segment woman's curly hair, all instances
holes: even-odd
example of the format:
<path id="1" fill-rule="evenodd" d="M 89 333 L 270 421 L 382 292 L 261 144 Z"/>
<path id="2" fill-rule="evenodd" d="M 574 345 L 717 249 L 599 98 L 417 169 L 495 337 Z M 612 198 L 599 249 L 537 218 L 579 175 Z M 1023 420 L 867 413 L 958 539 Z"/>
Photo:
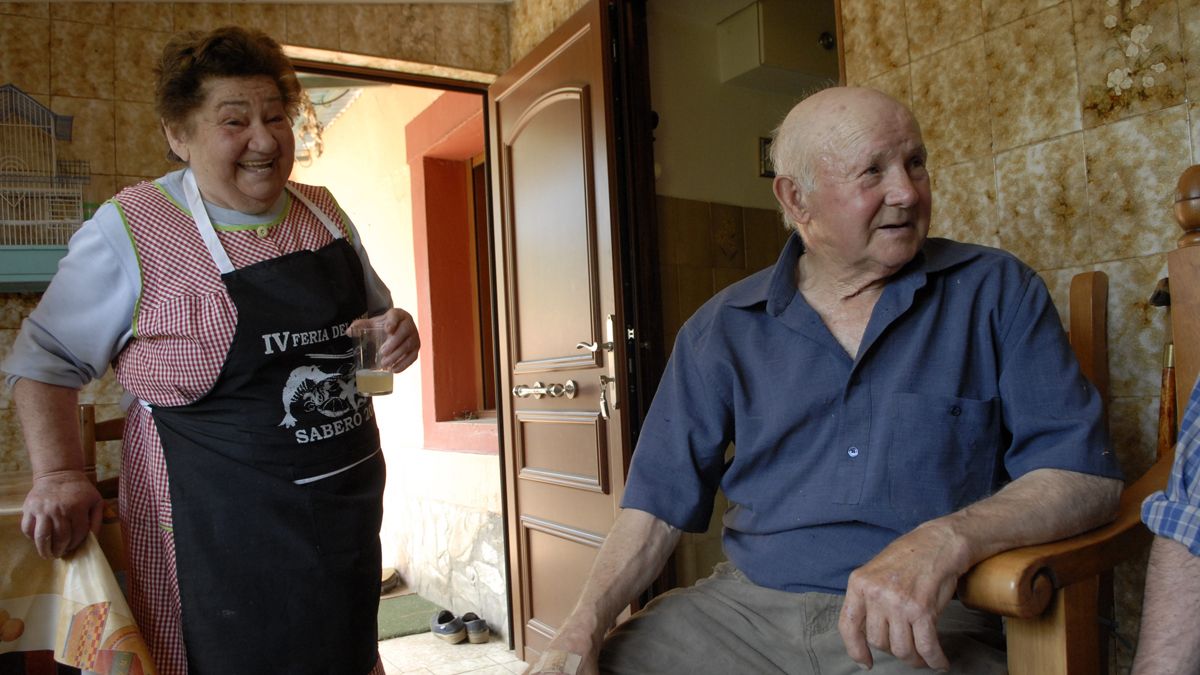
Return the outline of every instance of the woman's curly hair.
<path id="1" fill-rule="evenodd" d="M 171 126 L 184 125 L 191 114 L 203 104 L 206 94 L 203 85 L 209 78 L 267 76 L 276 83 L 289 118 L 296 116 L 300 104 L 301 88 L 292 65 L 277 41 L 261 31 L 234 26 L 226 26 L 208 32 L 194 31 L 175 34 L 165 46 L 156 70 L 157 79 L 155 90 L 156 109 L 163 122 Z"/>

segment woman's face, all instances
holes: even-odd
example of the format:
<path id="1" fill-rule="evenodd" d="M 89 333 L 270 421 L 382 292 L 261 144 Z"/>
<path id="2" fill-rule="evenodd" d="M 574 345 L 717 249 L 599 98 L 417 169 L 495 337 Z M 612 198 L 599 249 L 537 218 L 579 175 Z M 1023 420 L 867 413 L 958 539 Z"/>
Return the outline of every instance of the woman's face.
<path id="1" fill-rule="evenodd" d="M 265 76 L 211 78 L 204 82 L 205 99 L 180 128 L 165 127 L 171 149 L 193 169 L 202 197 L 216 205 L 249 214 L 263 213 L 271 207 L 284 189 L 294 161 L 294 138 L 284 102 L 274 81 Z"/>

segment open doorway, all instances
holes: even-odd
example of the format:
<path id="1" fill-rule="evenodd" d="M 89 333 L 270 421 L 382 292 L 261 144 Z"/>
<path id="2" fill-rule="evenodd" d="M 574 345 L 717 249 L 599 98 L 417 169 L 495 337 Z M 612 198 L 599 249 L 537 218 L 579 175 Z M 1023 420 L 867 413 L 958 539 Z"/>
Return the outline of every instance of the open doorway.
<path id="1" fill-rule="evenodd" d="M 495 394 L 490 239 L 487 211 L 483 89 L 407 82 L 387 71 L 343 73 L 300 65 L 300 79 L 307 98 L 297 126 L 297 153 L 293 180 L 327 186 L 358 231 L 374 268 L 392 292 L 393 304 L 412 313 L 421 332 L 422 350 L 419 362 L 395 379 L 394 394 L 374 400 L 388 472 L 381 537 L 384 567 L 394 567 L 406 589 L 458 615 L 472 611 L 487 620 L 494 634 L 507 637 L 508 619 Z"/>

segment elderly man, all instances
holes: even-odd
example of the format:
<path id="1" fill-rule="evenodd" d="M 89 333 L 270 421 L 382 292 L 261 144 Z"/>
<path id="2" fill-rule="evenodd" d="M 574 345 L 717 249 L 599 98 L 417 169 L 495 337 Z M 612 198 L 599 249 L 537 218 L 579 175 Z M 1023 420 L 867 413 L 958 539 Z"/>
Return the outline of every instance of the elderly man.
<path id="1" fill-rule="evenodd" d="M 579 659 L 579 672 L 652 673 L 848 673 L 863 667 L 890 674 L 923 667 L 973 674 L 1006 672 L 999 621 L 953 601 L 957 579 L 975 563 L 1005 549 L 1064 537 L 1105 523 L 1114 512 L 1121 485 L 1101 422 L 1101 402 L 1078 368 L 1045 287 L 1033 271 L 1002 251 L 926 238 L 932 206 L 925 150 L 918 124 L 906 107 L 882 93 L 857 87 L 821 91 L 798 104 L 783 121 L 774 144 L 775 194 L 794 232 L 775 265 L 721 292 L 698 311 L 682 329 L 633 457 L 621 513 L 600 552 L 577 606 L 532 672 L 568 672 Z M 683 531 L 705 530 L 718 488 L 729 498 L 722 539 L 727 558 L 708 580 L 661 596 L 604 639 L 625 605 L 657 575 Z M 724 456 L 730 441 L 737 449 L 731 461 Z"/>
<path id="2" fill-rule="evenodd" d="M 1182 424 L 1167 490 L 1150 495 L 1143 504 L 1143 521 L 1156 535 L 1152 548 L 1147 576 L 1138 650 L 1134 666 L 1134 675 L 1193 675 L 1200 671 L 1200 622 L 1196 621 L 1196 608 L 1200 603 L 1200 381 L 1192 391 Z"/>

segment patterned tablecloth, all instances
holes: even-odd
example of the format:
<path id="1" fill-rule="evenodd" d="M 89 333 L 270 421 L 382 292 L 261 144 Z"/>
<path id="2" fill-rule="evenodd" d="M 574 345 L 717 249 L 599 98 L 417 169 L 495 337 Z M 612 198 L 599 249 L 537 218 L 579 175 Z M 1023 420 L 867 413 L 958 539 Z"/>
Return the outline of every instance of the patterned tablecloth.
<path id="1" fill-rule="evenodd" d="M 45 560 L 39 557 L 32 543 L 20 532 L 21 504 L 30 484 L 28 474 L 0 474 L 0 653 L 52 650 L 56 661 L 85 671 L 107 675 L 153 675 L 155 670 L 144 642 L 102 547 L 93 534 L 79 549 L 63 559 Z M 115 513 L 106 511 L 104 528 L 117 528 Z"/>

